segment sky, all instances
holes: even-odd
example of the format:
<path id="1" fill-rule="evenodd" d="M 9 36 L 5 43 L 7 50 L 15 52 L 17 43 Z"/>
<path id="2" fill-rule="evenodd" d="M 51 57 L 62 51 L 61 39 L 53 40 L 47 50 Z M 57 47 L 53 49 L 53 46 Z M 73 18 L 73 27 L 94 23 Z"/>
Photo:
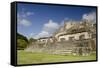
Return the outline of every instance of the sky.
<path id="1" fill-rule="evenodd" d="M 71 20 L 80 21 L 84 19 L 90 20 L 92 21 L 96 21 L 96 8 L 92 7 L 88 7 L 72 6 L 66 6 L 50 5 L 34 4 L 22 3 L 18 3 L 17 6 L 17 32 L 27 37 L 28 38 L 37 38 L 35 39 L 42 37 L 47 37 L 52 36 L 53 33 L 63 24 L 64 20 Z"/>

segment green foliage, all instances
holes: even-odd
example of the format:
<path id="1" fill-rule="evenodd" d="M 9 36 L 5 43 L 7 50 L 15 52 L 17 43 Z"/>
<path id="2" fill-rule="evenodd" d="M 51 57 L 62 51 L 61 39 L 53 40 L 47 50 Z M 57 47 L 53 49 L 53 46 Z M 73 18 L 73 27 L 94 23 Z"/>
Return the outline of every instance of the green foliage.
<path id="1" fill-rule="evenodd" d="M 17 49 L 23 49 L 27 47 L 28 43 L 28 39 L 24 36 L 18 33 L 17 34 Z"/>
<path id="2" fill-rule="evenodd" d="M 28 39 L 24 36 L 18 33 L 17 34 L 17 39 L 22 39 L 26 41 L 28 44 Z"/>
<path id="3" fill-rule="evenodd" d="M 31 42 L 36 42 L 38 40 L 31 38 L 28 40 L 27 37 L 24 36 L 18 33 L 17 34 L 17 49 L 23 49 L 27 47 L 28 45 L 29 47 L 29 44 L 33 43 Z"/>
<path id="4" fill-rule="evenodd" d="M 29 43 L 36 42 L 38 40 L 31 38 L 29 39 Z"/>
<path id="5" fill-rule="evenodd" d="M 21 39 L 17 39 L 17 49 L 23 49 L 27 47 L 28 43 L 26 41 Z"/>

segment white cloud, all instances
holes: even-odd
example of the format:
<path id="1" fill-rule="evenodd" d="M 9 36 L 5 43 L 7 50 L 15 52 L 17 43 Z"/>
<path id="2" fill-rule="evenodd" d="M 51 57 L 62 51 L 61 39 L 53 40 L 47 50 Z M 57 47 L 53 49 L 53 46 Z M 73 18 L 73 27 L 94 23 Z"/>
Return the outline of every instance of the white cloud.
<path id="1" fill-rule="evenodd" d="M 55 22 L 54 22 L 51 20 L 49 20 L 49 22 L 43 25 L 43 30 L 35 36 L 33 37 L 35 38 L 48 37 L 52 35 L 59 27 L 60 25 Z"/>
<path id="2" fill-rule="evenodd" d="M 96 22 L 96 12 L 90 12 L 92 13 L 84 14 L 82 17 L 83 21 L 84 19 L 89 21 L 92 22 Z"/>
<path id="3" fill-rule="evenodd" d="M 49 33 L 45 31 L 41 31 L 38 35 L 36 35 L 37 38 L 44 37 L 49 37 L 51 35 Z"/>
<path id="4" fill-rule="evenodd" d="M 38 38 L 47 37 L 51 36 L 48 32 L 44 31 L 41 31 L 41 32 L 34 36 L 33 37 L 33 38 L 38 39 Z"/>
<path id="5" fill-rule="evenodd" d="M 31 24 L 31 22 L 29 20 L 25 19 L 18 19 L 18 24 L 21 25 L 26 26 L 30 26 Z"/>
<path id="6" fill-rule="evenodd" d="M 26 12 L 26 16 L 29 16 L 35 14 L 32 12 Z"/>
<path id="7" fill-rule="evenodd" d="M 34 14 L 33 12 L 28 12 L 30 11 L 25 12 L 23 11 L 19 13 L 17 13 L 17 23 L 20 25 L 26 26 L 30 26 L 32 24 L 31 21 L 30 21 L 26 18 Z"/>
<path id="8" fill-rule="evenodd" d="M 24 18 L 29 16 L 34 15 L 34 12 L 28 12 L 30 11 L 26 12 L 22 12 L 20 16 Z"/>
<path id="9" fill-rule="evenodd" d="M 19 13 L 21 18 L 22 16 L 24 18 L 29 16 L 34 15 L 34 12 L 32 12 L 26 11 L 28 12 L 23 12 Z"/>
<path id="10" fill-rule="evenodd" d="M 49 32 L 47 33 L 52 33 L 56 31 L 59 27 L 59 24 L 55 22 L 54 22 L 51 20 L 49 20 L 49 22 L 45 24 L 44 25 L 43 30 Z"/>

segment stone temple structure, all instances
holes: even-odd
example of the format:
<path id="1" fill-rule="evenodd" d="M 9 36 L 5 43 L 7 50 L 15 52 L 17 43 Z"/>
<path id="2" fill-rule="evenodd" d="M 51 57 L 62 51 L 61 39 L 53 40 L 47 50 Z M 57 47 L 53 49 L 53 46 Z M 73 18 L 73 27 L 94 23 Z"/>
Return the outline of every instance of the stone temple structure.
<path id="1" fill-rule="evenodd" d="M 96 48 L 96 23 L 85 21 L 65 21 L 63 26 L 60 27 L 52 36 L 53 37 L 48 37 L 40 38 L 36 41 L 38 42 L 32 43 L 32 46 L 25 49 L 28 51 L 37 52 L 46 52 L 50 54 L 54 54 L 67 55 L 71 55 L 69 54 L 76 55 L 82 55 L 84 56 L 89 55 L 93 52 L 95 52 Z"/>

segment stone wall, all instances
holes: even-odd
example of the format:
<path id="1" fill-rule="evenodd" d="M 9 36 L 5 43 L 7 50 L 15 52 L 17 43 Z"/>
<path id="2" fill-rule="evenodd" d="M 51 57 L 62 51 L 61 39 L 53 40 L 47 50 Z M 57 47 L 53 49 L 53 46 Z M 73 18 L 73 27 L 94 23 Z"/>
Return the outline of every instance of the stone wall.
<path id="1" fill-rule="evenodd" d="M 59 36 L 58 41 L 61 41 L 61 38 L 63 38 L 68 41 L 70 37 L 73 37 L 74 40 L 80 40 L 80 36 L 83 35 L 84 35 L 84 39 L 88 39 L 91 38 L 91 37 L 88 32 L 81 32 L 83 33 L 78 33 L 74 34 L 66 35 Z"/>
<path id="2" fill-rule="evenodd" d="M 86 56 L 91 54 L 92 52 L 91 46 L 92 47 L 90 43 L 89 45 L 90 41 L 91 40 L 82 40 L 80 41 L 65 41 L 52 43 L 48 42 L 49 43 L 39 43 L 31 44 L 31 46 L 27 48 L 26 47 L 26 51 L 37 52 L 45 52 L 49 54 L 54 54 L 67 55 L 72 55 L 70 54 L 75 55 L 81 55 Z"/>

